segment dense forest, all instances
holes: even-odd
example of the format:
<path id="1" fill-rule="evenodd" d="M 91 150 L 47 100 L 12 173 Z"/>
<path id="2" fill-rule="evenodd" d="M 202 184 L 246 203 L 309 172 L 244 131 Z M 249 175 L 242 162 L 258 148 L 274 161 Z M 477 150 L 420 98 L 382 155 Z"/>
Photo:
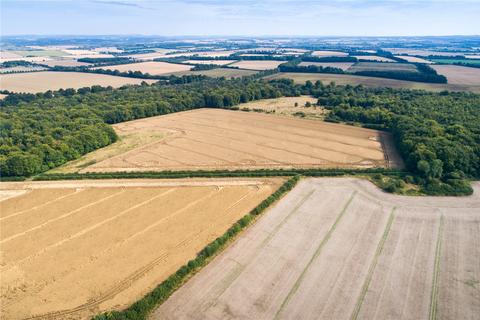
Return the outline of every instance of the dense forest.
<path id="1" fill-rule="evenodd" d="M 159 84 L 136 86 L 128 86 L 118 89 L 95 87 L 75 90 L 70 89 L 36 95 L 14 95 L 1 104 L 0 119 L 0 171 L 2 176 L 29 176 L 52 168 L 116 141 L 117 137 L 114 131 L 108 124 L 203 107 L 229 107 L 240 103 L 263 98 L 272 98 L 284 95 L 298 94 L 292 86 L 280 83 L 269 83 L 261 81 L 245 80 L 206 79 L 183 84 Z"/>
<path id="2" fill-rule="evenodd" d="M 433 83 L 447 83 L 447 79 L 444 75 L 439 75 L 434 69 L 427 65 L 418 63 L 414 65 L 416 65 L 418 72 L 391 71 L 360 71 L 353 73 L 356 75 L 376 77 L 395 79 L 401 80 L 422 82 Z"/>

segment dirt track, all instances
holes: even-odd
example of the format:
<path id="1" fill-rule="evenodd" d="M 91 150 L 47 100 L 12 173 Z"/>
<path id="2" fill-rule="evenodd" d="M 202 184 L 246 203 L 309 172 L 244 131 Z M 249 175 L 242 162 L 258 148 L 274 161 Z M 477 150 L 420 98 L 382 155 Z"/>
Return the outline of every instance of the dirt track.
<path id="1" fill-rule="evenodd" d="M 306 179 L 265 215 L 235 243 L 175 293 L 152 314 L 152 319 L 378 319 L 477 319 L 480 312 L 480 183 L 475 183 L 475 196 L 459 198 L 402 197 L 383 193 L 367 181 L 350 178 L 327 178 L 323 179 Z"/>
<path id="2" fill-rule="evenodd" d="M 264 114 L 212 109 L 201 109 L 123 123 L 113 126 L 119 135 L 123 136 L 144 131 L 157 132 L 166 138 L 158 140 L 86 167 L 80 172 L 144 171 L 161 170 L 232 169 L 280 168 L 302 167 L 366 167 L 399 166 L 402 162 L 392 148 L 388 148 L 391 143 L 389 134 L 377 131 L 349 126 L 310 120 L 276 117 Z M 383 149 L 387 150 L 388 162 L 383 152 Z"/>
<path id="3" fill-rule="evenodd" d="M 0 184 L 0 195 L 14 196 L 0 202 L 0 235 L 1 309 L 2 319 L 23 319 L 32 317 L 42 319 L 86 319 L 102 311 L 126 307 L 140 298 L 193 257 L 207 244 L 223 233 L 235 222 L 276 189 L 283 179 L 239 179 L 139 180 L 121 180 L 6 183 Z"/>

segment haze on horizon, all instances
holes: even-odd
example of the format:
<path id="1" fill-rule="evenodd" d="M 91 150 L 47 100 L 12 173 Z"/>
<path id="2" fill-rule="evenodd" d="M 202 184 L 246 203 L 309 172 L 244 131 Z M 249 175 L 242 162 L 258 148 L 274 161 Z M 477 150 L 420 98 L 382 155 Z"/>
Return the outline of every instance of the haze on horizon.
<path id="1" fill-rule="evenodd" d="M 111 35 L 130 34 L 176 36 L 192 35 L 201 36 L 219 36 L 234 35 L 253 36 L 294 35 L 317 36 L 429 36 L 452 35 L 475 35 L 480 33 L 480 1 L 468 0 L 321 0 L 172 0 L 84 0 L 80 1 L 64 0 L 33 1 L 29 0 L 1 0 L 1 36 L 26 34 L 45 35 Z"/>

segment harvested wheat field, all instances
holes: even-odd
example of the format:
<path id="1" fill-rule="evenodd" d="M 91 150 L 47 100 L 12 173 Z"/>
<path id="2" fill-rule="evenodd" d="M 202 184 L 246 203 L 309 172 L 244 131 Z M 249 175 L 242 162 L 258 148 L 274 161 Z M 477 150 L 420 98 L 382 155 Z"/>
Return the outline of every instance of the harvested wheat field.
<path id="1" fill-rule="evenodd" d="M 127 72 L 131 71 L 133 72 L 138 71 L 144 73 L 148 73 L 152 75 L 158 75 L 170 73 L 183 71 L 187 71 L 193 68 L 193 66 L 178 64 L 163 62 L 144 62 L 127 64 L 108 66 L 96 67 L 92 69 L 117 70 L 121 72 Z"/>
<path id="2" fill-rule="evenodd" d="M 480 69 L 476 68 L 460 66 L 450 65 L 432 65 L 431 67 L 435 69 L 437 73 L 446 76 L 449 84 L 470 85 L 480 85 Z"/>
<path id="3" fill-rule="evenodd" d="M 350 178 L 305 179 L 263 216 L 232 245 L 176 292 L 152 314 L 151 319 L 346 319 L 477 319 L 480 312 L 480 184 L 476 182 L 474 196 L 461 198 L 445 197 L 405 197 L 383 193 L 368 181 Z"/>
<path id="4" fill-rule="evenodd" d="M 262 60 L 243 60 L 245 61 L 240 61 L 232 64 L 229 66 L 232 66 L 237 67 L 242 69 L 257 70 L 261 71 L 262 70 L 266 70 L 273 69 L 277 68 L 280 64 L 284 63 L 285 61 Z"/>
<path id="5" fill-rule="evenodd" d="M 222 65 L 227 65 L 235 62 L 238 60 L 188 60 L 183 62 L 186 62 L 184 63 L 197 64 L 205 64 Z"/>
<path id="6" fill-rule="evenodd" d="M 257 113 L 212 109 L 201 109 L 148 118 L 114 125 L 114 129 L 121 136 L 147 131 L 151 136 L 154 131 L 164 137 L 88 166 L 80 166 L 69 169 L 87 172 L 144 171 L 218 169 L 235 169 L 333 167 L 364 167 L 401 166 L 401 161 L 391 145 L 391 138 L 388 133 L 356 127 L 310 120 L 281 117 Z"/>
<path id="7" fill-rule="evenodd" d="M 153 80 L 147 80 L 91 73 L 71 72 L 59 72 L 43 71 L 45 72 L 22 73 L 2 75 L 0 83 L 0 90 L 7 90 L 12 92 L 33 93 L 44 92 L 50 90 L 56 90 L 60 89 L 88 87 L 95 85 L 118 87 L 129 84 L 139 84 L 143 81 L 150 83 L 156 82 Z"/>
<path id="8" fill-rule="evenodd" d="M 396 56 L 394 57 L 398 58 L 408 61 L 406 62 L 417 63 L 432 64 L 432 61 L 427 60 L 422 58 L 411 56 Z"/>
<path id="9" fill-rule="evenodd" d="M 302 62 L 298 65 L 301 66 L 309 66 L 314 65 L 312 66 L 328 67 L 337 68 L 341 69 L 345 71 L 351 67 L 354 63 L 352 62 Z"/>
<path id="10" fill-rule="evenodd" d="M 321 57 L 344 57 L 348 56 L 348 53 L 339 51 L 332 51 L 322 50 L 312 51 L 312 56 Z"/>
<path id="11" fill-rule="evenodd" d="M 391 59 L 379 56 L 371 55 L 364 55 L 360 56 L 356 56 L 354 57 L 360 60 L 373 61 L 386 62 L 390 62 L 395 63 L 395 61 Z"/>
<path id="12" fill-rule="evenodd" d="M 16 183 L 1 183 L 0 191 L 0 208 L 1 292 L 1 309 L 2 319 L 87 319 L 102 311 L 124 308 L 142 297 L 197 254 L 205 246 L 223 233 L 232 225 L 278 188 L 283 180 L 278 178 L 266 179 L 220 179 L 67 181 Z"/>
<path id="13" fill-rule="evenodd" d="M 319 100 L 311 96 L 300 96 L 296 97 L 283 97 L 271 99 L 263 99 L 241 104 L 241 111 L 248 111 L 246 110 L 257 112 L 261 110 L 267 113 L 275 115 L 294 117 L 309 119 L 318 119 L 323 120 L 327 111 L 322 107 L 317 107 L 315 103 Z M 308 103 L 312 105 L 309 107 L 304 106 Z"/>

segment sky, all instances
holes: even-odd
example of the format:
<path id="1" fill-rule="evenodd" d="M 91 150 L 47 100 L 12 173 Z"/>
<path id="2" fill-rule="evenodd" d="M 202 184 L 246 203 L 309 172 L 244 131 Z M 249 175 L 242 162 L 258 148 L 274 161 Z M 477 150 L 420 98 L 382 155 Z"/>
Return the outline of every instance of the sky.
<path id="1" fill-rule="evenodd" d="M 48 1 L 16 0 L 0 0 L 0 35 L 20 35 L 24 34 L 47 35 L 115 35 L 128 34 L 174 36 L 223 36 L 227 35 L 250 36 L 394 36 L 480 35 L 480 0 L 263 0 L 75 0 L 52 0 Z"/>

